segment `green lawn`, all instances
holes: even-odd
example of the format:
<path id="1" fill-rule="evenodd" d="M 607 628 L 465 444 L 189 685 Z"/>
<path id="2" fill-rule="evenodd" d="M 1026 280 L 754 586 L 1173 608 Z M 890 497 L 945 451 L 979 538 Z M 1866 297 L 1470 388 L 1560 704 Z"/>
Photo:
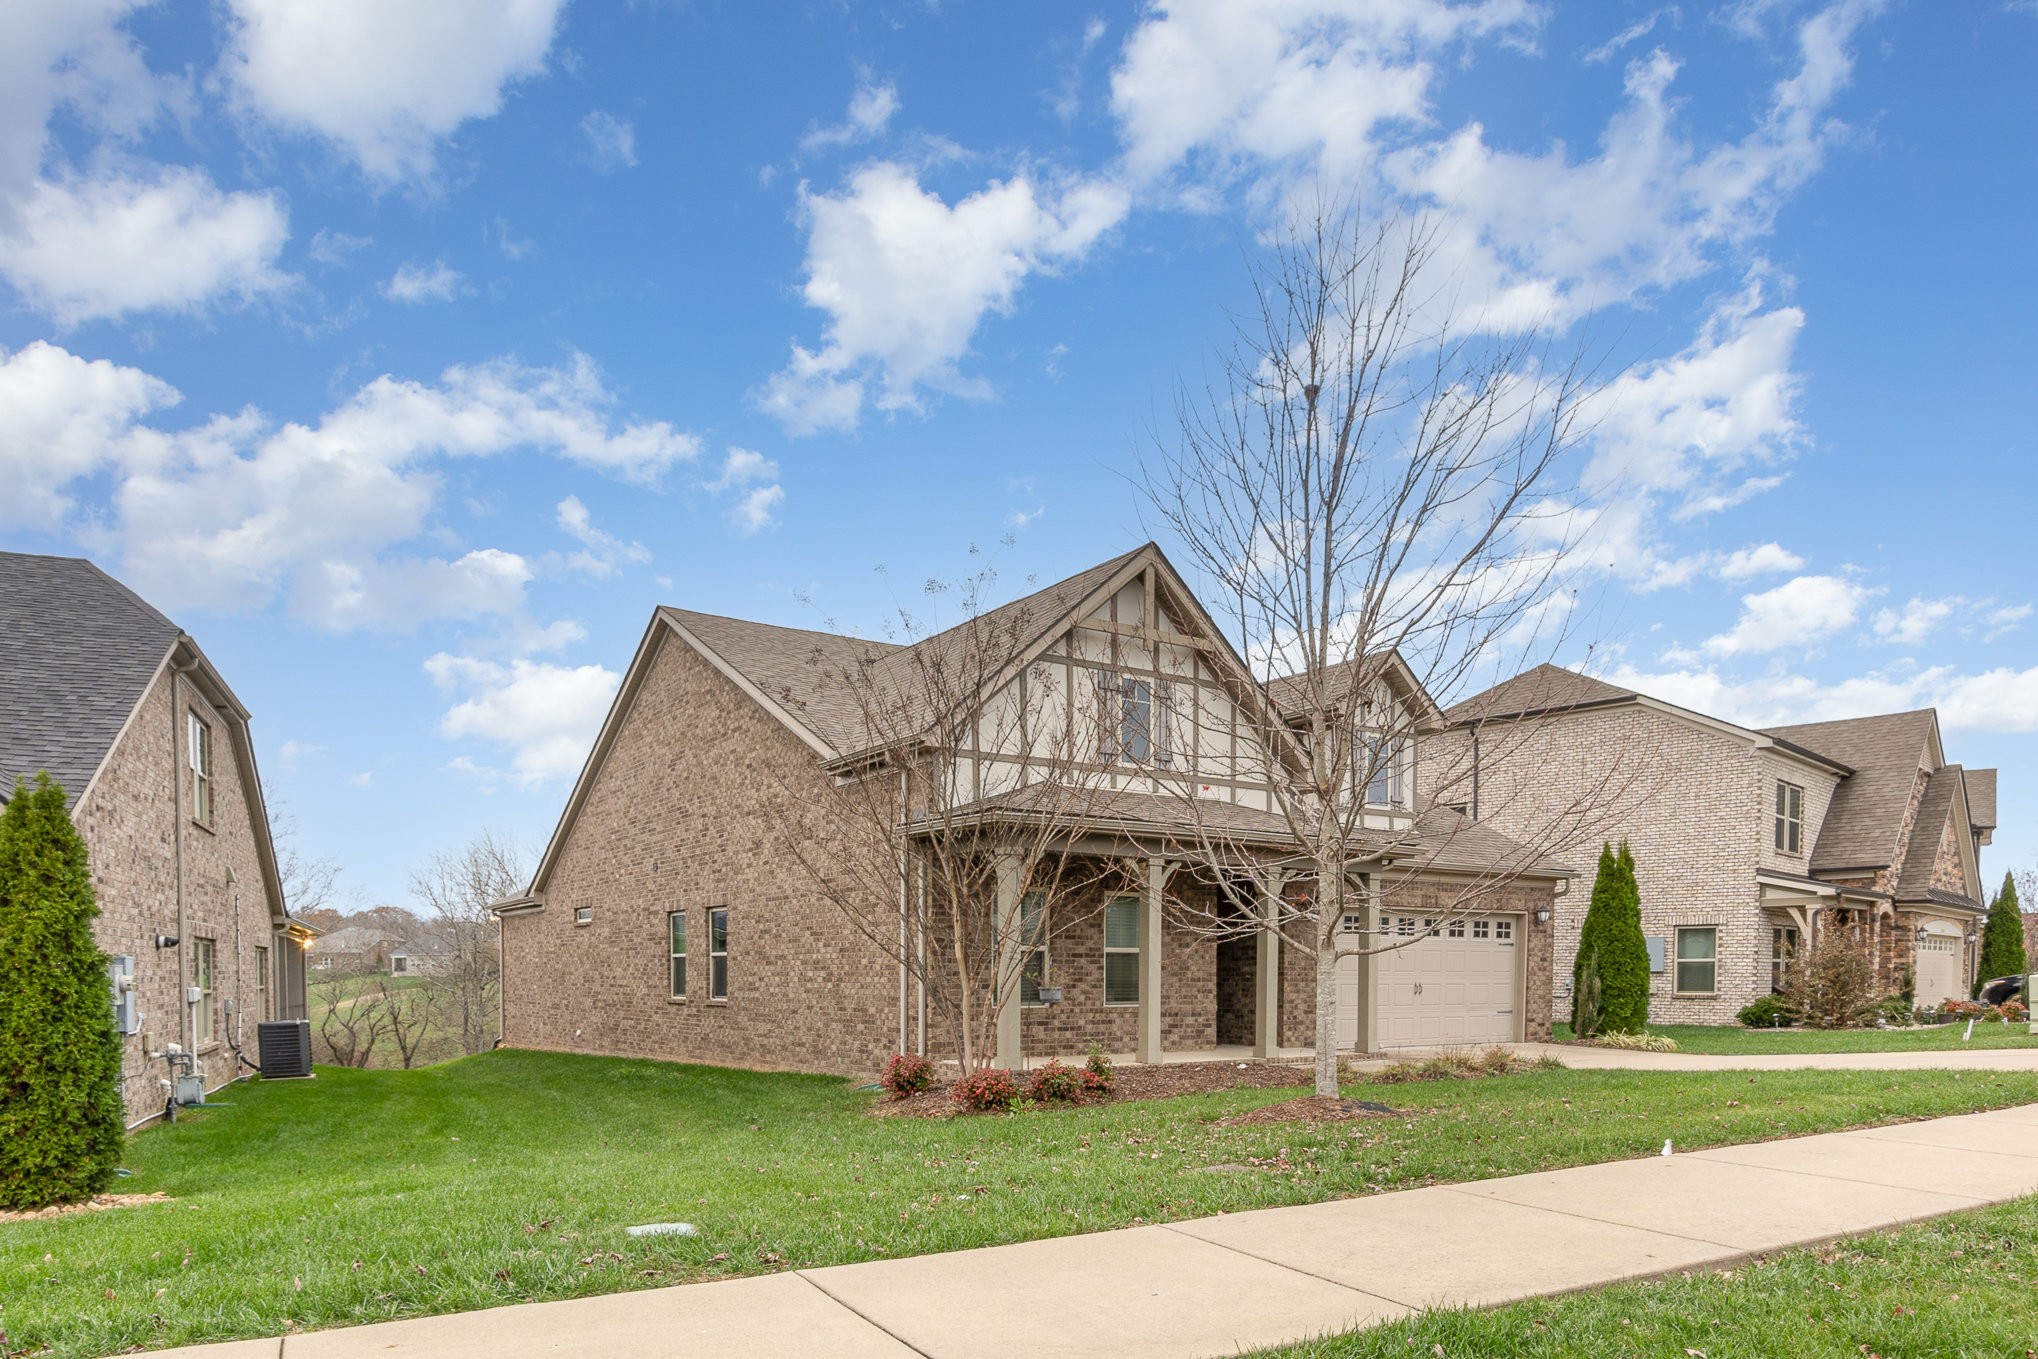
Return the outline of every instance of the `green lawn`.
<path id="1" fill-rule="evenodd" d="M 1780 1254 L 1742 1267 L 1516 1304 L 1489 1311 L 1437 1310 L 1384 1327 L 1260 1353 L 1259 1359 L 1406 1359 L 1417 1356 L 1543 1359 L 1706 1356 L 1710 1359 L 1856 1359 L 1860 1356 L 2029 1356 L 2038 1337 L 2038 1199 L 2028 1198 L 1919 1225 Z"/>
<path id="2" fill-rule="evenodd" d="M 1913 1030 L 1820 1030 L 1800 1028 L 1757 1030 L 1731 1026 L 1651 1025 L 1649 1032 L 1673 1037 L 1683 1052 L 1726 1055 L 1966 1050 L 1976 1048 L 2038 1048 L 2038 1038 L 2030 1034 L 2026 1023 L 1975 1022 L 1972 1040 L 1962 1039 L 1967 1026 L 1965 1022 Z M 1569 1039 L 1569 1026 L 1556 1025 L 1558 1040 Z"/>
<path id="3" fill-rule="evenodd" d="M 1367 1088 L 1410 1116 L 1344 1124 L 1211 1127 L 1214 1118 L 1293 1096 L 1294 1090 L 1235 1091 L 1094 1108 L 951 1120 L 867 1118 L 870 1099 L 839 1080 L 504 1050 L 414 1071 L 321 1070 L 316 1081 L 237 1085 L 218 1096 L 230 1106 L 136 1136 L 122 1190 L 167 1192 L 172 1203 L 0 1225 L 0 1325 L 10 1345 L 75 1357 L 733 1275 L 943 1250 L 1649 1154 L 1668 1136 L 1689 1148 L 2038 1101 L 2038 1074 L 1986 1073 L 1549 1071 L 1463 1082 Z M 624 1225 L 677 1219 L 700 1224 L 699 1238 L 630 1240 Z"/>

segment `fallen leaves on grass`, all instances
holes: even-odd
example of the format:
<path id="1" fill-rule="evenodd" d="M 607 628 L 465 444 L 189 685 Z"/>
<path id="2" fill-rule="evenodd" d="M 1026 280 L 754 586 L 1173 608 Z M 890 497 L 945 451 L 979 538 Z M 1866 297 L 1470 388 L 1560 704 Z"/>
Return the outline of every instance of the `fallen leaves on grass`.
<path id="1" fill-rule="evenodd" d="M 1350 1121 L 1369 1118 L 1399 1116 L 1404 1112 L 1376 1102 L 1321 1096 L 1310 1096 L 1272 1104 L 1217 1120 L 1213 1126 L 1223 1128 L 1280 1122 L 1324 1123 Z"/>
<path id="2" fill-rule="evenodd" d="M 169 1197 L 166 1193 L 157 1192 L 146 1194 L 101 1194 L 81 1203 L 51 1205 L 40 1209 L 19 1211 L 0 1211 L 0 1222 L 47 1218 L 112 1209 L 142 1204 L 168 1201 Z"/>

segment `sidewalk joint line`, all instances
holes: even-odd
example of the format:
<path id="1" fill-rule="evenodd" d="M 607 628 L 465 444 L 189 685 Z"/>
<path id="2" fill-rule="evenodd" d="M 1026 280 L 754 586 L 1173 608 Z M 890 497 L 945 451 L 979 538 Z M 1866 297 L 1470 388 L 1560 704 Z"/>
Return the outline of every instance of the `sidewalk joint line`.
<path id="1" fill-rule="evenodd" d="M 1423 1304 L 1405 1301 L 1355 1286 L 1338 1279 L 1261 1255 L 1229 1243 L 1210 1240 L 1184 1231 L 1176 1224 L 1160 1223 L 1155 1225 L 1196 1242 L 1238 1254 L 1283 1270 L 1331 1284 L 1372 1300 L 1419 1311 L 1423 1309 Z M 1315 1205 L 1288 1205 L 1295 1208 Z"/>
<path id="2" fill-rule="evenodd" d="M 831 1292 L 814 1278 L 809 1271 L 795 1269 L 794 1274 L 813 1287 L 831 1302 L 847 1311 L 894 1340 L 913 1354 L 925 1359 L 934 1359 L 931 1355 L 850 1303 Z"/>
<path id="3" fill-rule="evenodd" d="M 1462 1194 L 1467 1197 L 1537 1212 L 1543 1212 L 1601 1225 L 1608 1225 L 1703 1245 L 1715 1246 L 1730 1251 L 1745 1251 L 1749 1248 L 1707 1237 L 1694 1236 L 1657 1227 L 1645 1227 L 1583 1213 L 1541 1205 L 1520 1203 L 1494 1195 L 1477 1193 L 1466 1185 L 1495 1182 L 1490 1180 L 1438 1185 L 1432 1187 Z M 1622 1164 L 1617 1161 L 1597 1164 Z"/>
<path id="4" fill-rule="evenodd" d="M 1945 1143 L 1883 1135 L 1873 1139 L 1878 1141 L 1895 1142 L 1905 1145 L 1933 1147 L 1940 1150 L 1972 1154 L 1976 1149 L 1953 1147 Z M 2038 1160 L 2038 1148 L 2030 1151 L 1981 1151 L 1980 1154 L 2008 1155 L 2023 1160 Z M 1915 1125 L 1893 1125 L 1888 1129 L 1874 1129 L 1879 1133 Z"/>

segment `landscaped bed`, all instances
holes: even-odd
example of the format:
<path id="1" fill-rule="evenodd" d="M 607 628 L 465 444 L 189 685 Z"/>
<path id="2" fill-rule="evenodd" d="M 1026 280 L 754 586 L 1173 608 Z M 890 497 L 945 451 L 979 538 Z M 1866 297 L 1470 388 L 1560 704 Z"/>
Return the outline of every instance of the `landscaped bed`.
<path id="1" fill-rule="evenodd" d="M 1216 1121 L 1298 1097 L 1293 1085 L 961 1119 L 869 1119 L 872 1096 L 840 1080 L 507 1050 L 411 1072 L 321 1069 L 317 1080 L 234 1086 L 215 1097 L 228 1105 L 134 1138 L 123 1192 L 169 1194 L 170 1202 L 0 1225 L 0 1326 L 10 1347 L 66 1357 L 263 1334 L 1005 1242 L 1650 1154 L 1668 1137 L 1685 1149 L 2038 1101 L 2038 1074 L 1801 1071 L 1677 1073 L 1559 1070 L 1394 1086 L 1353 1084 L 1345 1093 L 1407 1111 L 1344 1122 L 1257 1122 L 1218 1128 Z M 697 1237 L 629 1238 L 629 1224 L 696 1223 Z"/>
<path id="2" fill-rule="evenodd" d="M 2030 1356 L 2038 1342 L 2033 1300 L 2038 1285 L 2038 1198 L 2028 1198 L 1899 1229 L 1761 1257 L 1744 1265 L 1505 1306 L 1494 1310 L 1440 1310 L 1365 1331 L 1257 1353 L 1257 1359 L 1408 1359 L 1412 1356 L 1480 1356 L 1484 1359 L 1569 1359 L 1580 1354 L 1615 1359 L 1625 1356 L 1788 1359 L 1833 1356 Z"/>
<path id="3" fill-rule="evenodd" d="M 1754 1029 L 1737 1026 L 1650 1025 L 1649 1032 L 1676 1039 L 1679 1052 L 1724 1055 L 1931 1051 L 1954 1051 L 1981 1048 L 2038 1048 L 2038 1039 L 2028 1032 L 2028 1023 L 1975 1022 L 1971 1040 L 1964 1037 L 1968 1026 L 1963 1022 L 1918 1028 L 1812 1029 L 1808 1028 Z M 1571 1035 L 1568 1026 L 1558 1025 L 1557 1041 L 1567 1041 Z"/>

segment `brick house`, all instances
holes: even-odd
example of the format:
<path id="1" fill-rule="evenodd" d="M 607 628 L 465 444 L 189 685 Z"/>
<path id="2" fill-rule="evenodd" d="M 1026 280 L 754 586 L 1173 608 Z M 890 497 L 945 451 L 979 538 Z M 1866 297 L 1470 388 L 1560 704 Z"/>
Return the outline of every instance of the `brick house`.
<path id="1" fill-rule="evenodd" d="M 1968 997 L 1984 909 L 1978 855 L 1995 828 L 1996 772 L 1946 763 L 1935 711 L 1926 710 L 1759 730 L 1749 729 L 1548 664 L 1515 677 L 1448 710 L 1445 726 L 1426 742 L 1430 762 L 1460 772 L 1452 787 L 1474 789 L 1468 813 L 1506 833 L 1518 818 L 1543 814 L 1619 758 L 1648 768 L 1644 794 L 1586 824 L 1591 841 L 1628 839 L 1633 848 L 1652 963 L 1652 1022 L 1730 1024 L 1745 1004 L 1780 987 L 1789 960 L 1826 930 L 1843 929 L 1866 944 L 1886 992 L 1899 991 L 1909 971 L 1920 1003 Z M 1565 1002 L 1588 894 L 1583 890 L 1558 908 L 1555 960 L 1558 1000 Z"/>
<path id="2" fill-rule="evenodd" d="M 116 1012 L 122 1032 L 122 1094 L 133 1122 L 161 1112 L 164 1049 L 173 1042 L 198 1055 L 208 1091 L 243 1075 L 234 1047 L 253 1053 L 255 1022 L 304 1016 L 303 944 L 314 932 L 287 917 L 244 707 L 191 637 L 124 586 L 82 559 L 0 553 L 0 799 L 11 796 L 15 779 L 45 771 L 63 787 L 87 850 L 100 914 L 94 932 L 129 998 Z"/>
<path id="3" fill-rule="evenodd" d="M 1244 745 L 1274 707 L 1158 548 L 1149 544 L 987 614 L 1020 640 L 958 718 L 880 750 L 827 677 L 865 666 L 896 669 L 958 647 L 954 629 L 903 647 L 668 608 L 656 610 L 526 894 L 501 903 L 504 1041 L 517 1046 L 774 1068 L 869 1073 L 892 1051 L 949 1052 L 927 974 L 898 961 L 927 947 L 926 913 L 910 909 L 916 857 L 931 851 L 925 819 L 902 807 L 896 834 L 906 848 L 890 885 L 906 947 L 883 948 L 788 862 L 782 802 L 802 798 L 823 806 L 846 781 L 896 778 L 890 760 L 930 759 L 968 795 L 965 812 L 990 827 L 1025 825 L 1038 746 L 992 734 L 991 714 L 1033 702 L 1050 730 L 1067 733 L 1092 784 L 1055 852 L 1104 865 L 1082 902 L 1030 924 L 1026 980 L 987 1000 L 999 1066 L 1081 1053 L 1088 1042 L 1150 1062 L 1171 1051 L 1270 1053 L 1312 1044 L 1314 959 L 1264 926 L 1265 862 L 1294 855 L 1293 841 Z M 1412 941 L 1391 953 L 1342 960 L 1344 1047 L 1536 1038 L 1549 1034 L 1550 912 L 1569 870 L 1537 861 L 1495 874 L 1518 849 L 1497 832 L 1442 809 L 1416 815 L 1419 770 L 1412 745 L 1367 807 L 1352 859 L 1385 928 Z M 1218 882 L 1180 871 L 1197 836 L 1218 834 L 1237 855 L 1237 874 Z M 1027 893 L 1000 875 L 992 918 L 1027 921 Z M 1435 708 L 1401 667 L 1390 700 L 1434 716 Z M 1441 901 L 1461 899 L 1466 881 L 1490 883 L 1473 912 L 1446 922 Z M 1373 922 L 1352 911 L 1343 928 L 1370 931 Z"/>

